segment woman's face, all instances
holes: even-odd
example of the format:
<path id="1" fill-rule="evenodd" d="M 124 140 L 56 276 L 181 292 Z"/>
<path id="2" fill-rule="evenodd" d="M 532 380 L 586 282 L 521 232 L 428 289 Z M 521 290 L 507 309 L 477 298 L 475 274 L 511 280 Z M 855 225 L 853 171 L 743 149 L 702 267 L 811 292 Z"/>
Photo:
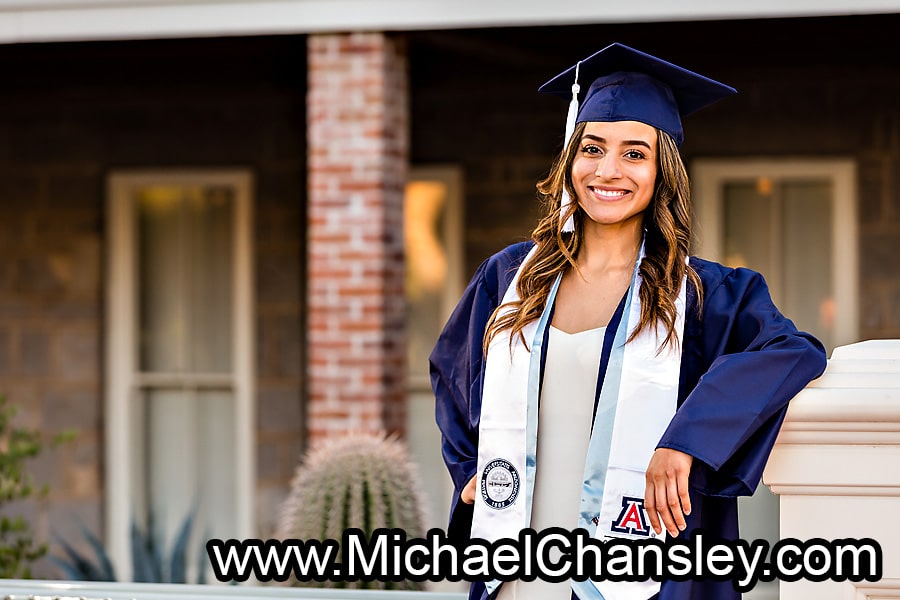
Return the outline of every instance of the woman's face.
<path id="1" fill-rule="evenodd" d="M 579 204 L 591 222 L 602 225 L 625 224 L 634 220 L 640 221 L 653 196 L 657 173 L 658 134 L 652 126 L 634 121 L 614 122 L 587 122 L 581 138 L 579 149 L 572 165 L 572 180 Z"/>

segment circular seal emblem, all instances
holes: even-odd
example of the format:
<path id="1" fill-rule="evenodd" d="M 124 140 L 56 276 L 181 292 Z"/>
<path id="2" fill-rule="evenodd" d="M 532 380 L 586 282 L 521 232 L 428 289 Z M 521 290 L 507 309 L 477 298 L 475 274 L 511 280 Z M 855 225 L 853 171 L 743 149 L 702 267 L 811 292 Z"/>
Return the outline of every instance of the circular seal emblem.
<path id="1" fill-rule="evenodd" d="M 513 465 L 507 460 L 498 458 L 490 461 L 484 468 L 481 479 L 481 495 L 486 505 L 492 508 L 500 510 L 510 506 L 517 498 L 520 486 L 519 474 Z"/>

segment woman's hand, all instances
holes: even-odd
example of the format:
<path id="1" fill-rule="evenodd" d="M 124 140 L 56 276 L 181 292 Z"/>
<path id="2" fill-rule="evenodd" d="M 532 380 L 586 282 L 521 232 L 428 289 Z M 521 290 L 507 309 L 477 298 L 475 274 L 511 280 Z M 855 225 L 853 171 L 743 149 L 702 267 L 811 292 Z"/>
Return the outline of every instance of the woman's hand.
<path id="1" fill-rule="evenodd" d="M 472 504 L 475 502 L 476 480 L 476 476 L 473 476 L 466 485 L 463 489 L 460 495 L 462 502 L 466 504 Z"/>
<path id="2" fill-rule="evenodd" d="M 686 528 L 685 515 L 690 515 L 691 507 L 688 489 L 688 480 L 693 459 L 691 455 L 668 448 L 657 448 L 653 455 L 646 472 L 645 506 L 652 528 L 660 535 L 663 525 L 671 536 L 675 537 Z"/>

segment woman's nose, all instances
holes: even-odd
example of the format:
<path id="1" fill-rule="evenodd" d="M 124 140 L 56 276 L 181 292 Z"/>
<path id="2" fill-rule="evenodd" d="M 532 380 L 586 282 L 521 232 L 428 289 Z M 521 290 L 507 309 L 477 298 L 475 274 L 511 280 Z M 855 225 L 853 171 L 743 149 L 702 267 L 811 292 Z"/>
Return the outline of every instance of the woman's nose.
<path id="1" fill-rule="evenodd" d="M 619 169 L 618 162 L 614 156 L 615 155 L 608 154 L 599 161 L 595 173 L 599 177 L 606 179 L 614 179 L 621 176 Z"/>

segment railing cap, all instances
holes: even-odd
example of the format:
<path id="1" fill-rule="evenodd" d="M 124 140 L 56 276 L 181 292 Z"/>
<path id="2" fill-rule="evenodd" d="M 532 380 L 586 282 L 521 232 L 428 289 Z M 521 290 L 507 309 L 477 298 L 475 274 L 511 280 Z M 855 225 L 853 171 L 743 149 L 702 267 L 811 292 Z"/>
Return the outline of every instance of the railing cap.
<path id="1" fill-rule="evenodd" d="M 778 443 L 810 445 L 823 444 L 839 445 L 862 444 L 900 444 L 900 340 L 871 340 L 835 349 L 823 375 L 803 390 L 791 401 Z"/>
<path id="2" fill-rule="evenodd" d="M 836 348 L 832 353 L 832 360 L 858 359 L 877 360 L 900 360 L 900 340 L 894 339 L 885 339 L 883 340 L 869 340 L 849 345 Z"/>

